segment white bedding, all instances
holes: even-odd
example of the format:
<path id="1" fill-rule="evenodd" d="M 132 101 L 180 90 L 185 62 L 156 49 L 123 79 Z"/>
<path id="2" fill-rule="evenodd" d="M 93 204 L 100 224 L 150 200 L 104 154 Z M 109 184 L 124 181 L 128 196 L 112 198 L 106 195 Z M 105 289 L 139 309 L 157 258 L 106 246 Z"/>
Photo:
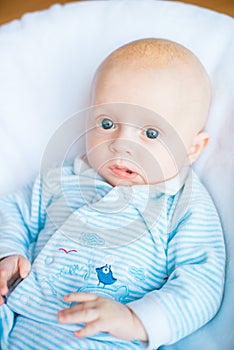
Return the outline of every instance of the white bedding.
<path id="1" fill-rule="evenodd" d="M 22 19 L 0 26 L 0 162 L 1 166 L 0 177 L 0 194 L 7 193 L 31 178 L 38 172 L 45 147 L 56 129 L 67 118 L 88 106 L 88 94 L 92 76 L 98 64 L 110 51 L 131 40 L 146 37 L 161 37 L 174 40 L 190 48 L 200 59 L 210 75 L 213 87 L 213 98 L 207 128 L 211 135 L 211 143 L 196 165 L 197 171 L 213 197 L 220 213 L 224 229 L 228 255 L 227 278 L 223 306 L 215 319 L 195 333 L 176 344 L 164 348 L 176 350 L 234 350 L 234 309 L 234 221 L 231 206 L 234 193 L 233 181 L 234 167 L 234 144 L 232 138 L 234 130 L 234 23 L 231 17 L 190 5 L 167 1 L 152 1 L 116 0 L 114 1 L 98 1 L 71 3 L 64 6 L 55 5 L 48 10 L 24 15 Z"/>

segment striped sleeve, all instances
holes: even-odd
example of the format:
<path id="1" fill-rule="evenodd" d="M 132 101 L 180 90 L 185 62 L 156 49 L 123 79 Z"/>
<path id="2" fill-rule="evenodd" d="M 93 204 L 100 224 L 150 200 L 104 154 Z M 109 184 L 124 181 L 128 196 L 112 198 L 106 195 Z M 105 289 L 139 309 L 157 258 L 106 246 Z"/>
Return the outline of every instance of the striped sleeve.
<path id="1" fill-rule="evenodd" d="M 34 242 L 40 230 L 43 228 L 45 220 L 45 210 L 42 202 L 41 189 L 41 181 L 39 176 L 33 183 L 25 186 L 20 190 L 13 194 L 8 195 L 0 200 L 0 258 L 11 255 L 18 254 L 27 257 L 27 253 L 31 242 Z"/>
<path id="2" fill-rule="evenodd" d="M 202 199 L 203 205 L 199 200 L 195 202 L 192 208 L 188 209 L 185 215 L 176 228 L 170 233 L 167 251 L 168 267 L 168 280 L 161 289 L 150 292 L 141 299 L 133 302 L 129 304 L 141 320 L 145 327 L 149 337 L 148 349 L 157 348 L 162 345 L 166 345 L 173 344 L 201 327 L 214 317 L 220 306 L 223 293 L 225 269 L 225 252 L 223 236 L 221 225 L 215 208 L 211 200 L 207 197 Z"/>

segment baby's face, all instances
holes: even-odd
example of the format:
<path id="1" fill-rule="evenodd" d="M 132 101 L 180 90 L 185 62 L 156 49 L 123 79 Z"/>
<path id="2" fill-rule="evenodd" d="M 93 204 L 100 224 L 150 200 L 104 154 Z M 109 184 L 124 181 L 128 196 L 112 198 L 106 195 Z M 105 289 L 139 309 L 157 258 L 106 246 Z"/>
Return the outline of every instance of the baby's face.
<path id="1" fill-rule="evenodd" d="M 196 113 L 195 108 L 196 92 L 197 87 L 192 85 L 188 91 L 189 82 L 179 79 L 182 67 L 176 70 L 167 68 L 155 70 L 151 69 L 137 70 L 133 68 L 116 67 L 111 70 L 107 69 L 97 77 L 93 91 L 93 108 L 87 125 L 86 146 L 86 154 L 89 164 L 112 185 L 132 185 L 160 183 L 176 176 L 182 167 L 189 164 L 189 151 L 196 132 L 186 118 L 188 113 Z"/>

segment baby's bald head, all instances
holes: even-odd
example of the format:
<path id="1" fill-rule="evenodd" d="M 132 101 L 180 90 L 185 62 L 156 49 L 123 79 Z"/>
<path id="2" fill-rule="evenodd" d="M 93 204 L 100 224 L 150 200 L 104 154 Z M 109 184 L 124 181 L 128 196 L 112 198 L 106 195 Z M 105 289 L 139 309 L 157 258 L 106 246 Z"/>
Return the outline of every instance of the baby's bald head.
<path id="1" fill-rule="evenodd" d="M 100 66 L 99 70 L 107 69 L 118 64 L 123 64 L 130 65 L 137 68 L 163 68 L 167 66 L 176 62 L 177 63 L 180 61 L 186 63 L 191 59 L 191 52 L 184 47 L 174 42 L 168 40 L 162 39 L 142 39 L 136 41 L 130 42 L 114 51 L 106 58 Z"/>

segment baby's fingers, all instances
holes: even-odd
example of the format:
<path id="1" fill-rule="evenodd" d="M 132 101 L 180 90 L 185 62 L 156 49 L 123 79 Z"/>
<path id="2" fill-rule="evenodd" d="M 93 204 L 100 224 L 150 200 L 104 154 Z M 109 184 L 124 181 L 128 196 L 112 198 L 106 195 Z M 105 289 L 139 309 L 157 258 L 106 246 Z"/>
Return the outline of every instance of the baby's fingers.
<path id="1" fill-rule="evenodd" d="M 24 257 L 23 256 L 19 256 L 18 263 L 19 272 L 20 276 L 22 279 L 26 278 L 30 271 L 31 267 L 30 261 Z"/>
<path id="2" fill-rule="evenodd" d="M 92 301 L 97 300 L 98 296 L 92 293 L 76 292 L 78 293 L 73 293 L 65 296 L 64 299 L 67 302 L 81 302 Z"/>
<path id="3" fill-rule="evenodd" d="M 8 274 L 5 268 L 0 268 L 0 295 L 6 295 L 8 291 L 7 283 L 8 281 Z"/>
<path id="4" fill-rule="evenodd" d="M 93 322 L 87 323 L 83 328 L 74 332 L 74 335 L 78 337 L 86 337 L 91 336 L 95 334 L 99 333 L 103 331 L 103 327 L 102 322 L 101 320 L 96 320 Z"/>
<path id="5" fill-rule="evenodd" d="M 99 312 L 97 308 L 91 303 L 82 303 L 73 306 L 69 308 L 63 310 L 58 313 L 58 318 L 59 322 L 69 324 L 80 323 L 84 323 L 91 322 L 97 319 L 99 315 Z"/>

